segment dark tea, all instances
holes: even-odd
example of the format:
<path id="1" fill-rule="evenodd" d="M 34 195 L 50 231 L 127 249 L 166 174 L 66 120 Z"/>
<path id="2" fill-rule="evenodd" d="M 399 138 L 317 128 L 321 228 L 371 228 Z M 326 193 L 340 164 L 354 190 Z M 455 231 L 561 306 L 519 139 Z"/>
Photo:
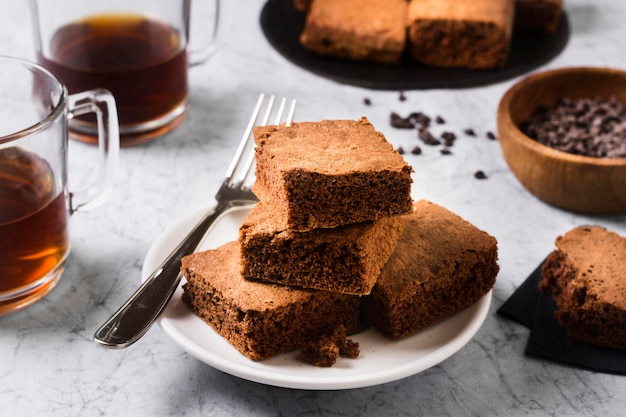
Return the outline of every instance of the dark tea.
<path id="1" fill-rule="evenodd" d="M 52 171 L 48 163 L 31 152 L 18 147 L 0 148 L 0 313 L 2 313 L 2 302 L 5 297 L 12 297 L 16 292 L 38 291 L 38 281 L 47 275 L 54 272 L 64 260 L 69 248 L 69 238 L 67 230 L 68 211 L 66 196 L 63 190 L 59 190 L 55 183 Z"/>
<path id="2" fill-rule="evenodd" d="M 153 123 L 157 128 L 161 120 L 166 119 L 184 107 L 187 95 L 187 72 L 188 66 L 185 35 L 165 23 L 149 19 L 144 16 L 127 14 L 108 14 L 95 16 L 63 26 L 53 35 L 48 54 L 37 53 L 39 62 L 60 78 L 67 86 L 70 94 L 97 88 L 104 88 L 112 92 L 116 100 L 121 133 L 131 132 L 135 129 L 144 130 Z M 84 123 L 88 119 L 80 118 Z"/>

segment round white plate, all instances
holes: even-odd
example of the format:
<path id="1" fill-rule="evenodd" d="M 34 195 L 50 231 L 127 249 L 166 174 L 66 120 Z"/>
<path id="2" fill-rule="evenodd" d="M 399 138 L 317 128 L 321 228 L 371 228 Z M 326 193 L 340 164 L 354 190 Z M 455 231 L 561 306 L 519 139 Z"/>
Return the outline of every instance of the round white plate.
<path id="1" fill-rule="evenodd" d="M 350 337 L 360 345 L 360 355 L 357 359 L 340 358 L 332 368 L 322 368 L 298 361 L 298 351 L 282 354 L 264 361 L 255 362 L 242 355 L 208 325 L 192 313 L 181 300 L 182 290 L 180 285 L 159 320 L 161 328 L 175 342 L 200 361 L 229 374 L 260 383 L 289 388 L 319 390 L 349 389 L 376 385 L 400 379 L 423 371 L 439 363 L 454 354 L 470 340 L 481 326 L 488 312 L 492 296 L 490 292 L 473 305 L 454 315 L 408 338 L 398 341 L 390 340 L 372 328 Z M 193 226 L 207 209 L 203 208 L 188 215 L 163 233 L 148 251 L 142 270 L 142 281 L 150 274 Z M 238 238 L 238 228 L 250 208 L 244 208 L 227 212 L 215 225 L 200 248 L 209 249 Z"/>

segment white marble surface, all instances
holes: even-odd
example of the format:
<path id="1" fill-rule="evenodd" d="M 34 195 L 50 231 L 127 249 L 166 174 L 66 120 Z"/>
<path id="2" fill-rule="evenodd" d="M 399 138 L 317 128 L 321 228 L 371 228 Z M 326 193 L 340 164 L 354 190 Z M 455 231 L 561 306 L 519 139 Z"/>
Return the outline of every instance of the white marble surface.
<path id="1" fill-rule="evenodd" d="M 107 204 L 89 213 L 78 213 L 71 218 L 72 251 L 63 280 L 47 298 L 26 310 L 0 318 L 0 416 L 142 416 L 147 415 L 291 416 L 300 415 L 340 416 L 390 415 L 499 416 L 622 416 L 626 407 L 626 378 L 575 369 L 523 356 L 529 330 L 496 316 L 495 311 L 551 249 L 556 236 L 579 224 L 598 223 L 626 235 L 626 217 L 592 218 L 556 210 L 535 199 L 520 185 L 507 168 L 496 141 L 459 139 L 450 157 L 428 148 L 421 156 L 405 155 L 415 169 L 414 198 L 427 198 L 454 211 L 498 238 L 501 271 L 494 289 L 494 300 L 485 324 L 469 344 L 441 364 L 412 377 L 378 386 L 342 391 L 302 391 L 265 386 L 222 373 L 192 358 L 155 326 L 136 345 L 121 351 L 102 350 L 91 341 L 94 330 L 138 287 L 143 258 L 153 242 L 165 228 L 194 209 L 210 204 L 259 92 L 290 96 L 298 100 L 297 121 L 367 116 L 395 145 L 410 149 L 417 143 L 413 132 L 395 130 L 387 123 L 390 111 L 406 114 L 417 109 L 446 117 L 448 129 L 457 132 L 472 126 L 481 134 L 494 129 L 497 102 L 513 80 L 481 88 L 458 90 L 407 91 L 407 101 L 398 101 L 398 92 L 368 90 L 334 83 L 293 66 L 269 46 L 258 25 L 262 0 L 224 1 L 218 52 L 208 64 L 191 69 L 191 96 L 187 121 L 179 130 L 148 145 L 122 150 L 116 189 Z M 546 68 L 580 65 L 625 67 L 626 2 L 607 0 L 565 0 L 573 34 L 567 46 Z M 0 0 L 0 54 L 34 58 L 27 1 Z M 96 150 L 80 143 L 71 143 L 73 184 L 87 169 Z M 481 168 L 490 178 L 478 182 L 472 174 Z M 372 106 L 362 104 L 365 97 L 371 98 Z"/>

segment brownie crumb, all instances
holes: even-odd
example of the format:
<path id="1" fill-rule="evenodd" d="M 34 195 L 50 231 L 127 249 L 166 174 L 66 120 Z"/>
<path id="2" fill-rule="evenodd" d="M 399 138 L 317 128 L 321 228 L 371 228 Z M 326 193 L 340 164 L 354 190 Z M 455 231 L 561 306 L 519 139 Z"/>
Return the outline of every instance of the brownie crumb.
<path id="1" fill-rule="evenodd" d="M 487 175 L 481 170 L 479 170 L 474 173 L 474 177 L 477 179 L 487 179 Z"/>
<path id="2" fill-rule="evenodd" d="M 496 140 L 496 135 L 492 132 L 490 131 L 486 133 L 486 137 L 491 140 Z"/>
<path id="3" fill-rule="evenodd" d="M 435 120 L 437 124 L 445 124 L 445 120 L 440 116 L 436 116 L 436 119 Z"/>
<path id="4" fill-rule="evenodd" d="M 339 347 L 331 341 L 327 339 L 318 341 L 310 342 L 302 347 L 301 354 L 302 360 L 318 367 L 332 367 L 336 362 L 339 355 Z"/>
<path id="5" fill-rule="evenodd" d="M 464 132 L 466 135 L 475 137 L 476 135 L 475 131 L 471 128 L 468 128 L 464 130 Z"/>
<path id="6" fill-rule="evenodd" d="M 420 155 L 422 152 L 421 148 L 419 146 L 415 146 L 411 151 L 411 154 L 416 155 Z"/>
<path id="7" fill-rule="evenodd" d="M 350 339 L 346 339 L 344 345 L 340 347 L 340 356 L 348 358 L 355 359 L 359 356 L 360 352 L 360 346 L 358 342 L 355 342 Z"/>
<path id="8" fill-rule="evenodd" d="M 347 332 L 345 326 L 339 325 L 332 334 L 321 337 L 319 340 L 310 342 L 304 345 L 301 350 L 301 357 L 303 361 L 307 362 L 320 367 L 332 367 L 336 362 L 339 356 L 354 359 L 358 357 L 360 353 L 360 347 L 358 343 L 347 338 Z"/>

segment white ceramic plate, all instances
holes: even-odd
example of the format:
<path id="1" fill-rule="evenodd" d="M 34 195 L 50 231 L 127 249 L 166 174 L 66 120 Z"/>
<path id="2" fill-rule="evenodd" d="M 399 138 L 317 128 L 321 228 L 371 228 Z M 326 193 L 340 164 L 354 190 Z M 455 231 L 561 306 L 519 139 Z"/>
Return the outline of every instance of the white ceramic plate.
<path id="1" fill-rule="evenodd" d="M 249 380 L 270 385 L 298 389 L 327 390 L 348 389 L 376 385 L 400 379 L 423 371 L 439 363 L 454 354 L 472 338 L 481 326 L 488 312 L 492 296 L 490 292 L 473 305 L 439 323 L 403 340 L 395 341 L 388 339 L 373 329 L 351 336 L 353 340 L 360 344 L 360 355 L 357 359 L 339 358 L 336 365 L 331 368 L 321 368 L 298 361 L 298 352 L 291 352 L 277 356 L 265 361 L 255 362 L 242 355 L 208 325 L 192 313 L 181 301 L 182 290 L 180 285 L 159 320 L 160 326 L 169 337 L 197 359 L 221 371 Z M 202 209 L 190 214 L 162 234 L 149 250 L 142 269 L 142 281 L 153 271 L 191 228 L 207 209 Z M 207 249 L 216 247 L 228 241 L 237 239 L 239 226 L 249 209 L 232 210 L 222 217 L 207 236 L 201 248 Z"/>

